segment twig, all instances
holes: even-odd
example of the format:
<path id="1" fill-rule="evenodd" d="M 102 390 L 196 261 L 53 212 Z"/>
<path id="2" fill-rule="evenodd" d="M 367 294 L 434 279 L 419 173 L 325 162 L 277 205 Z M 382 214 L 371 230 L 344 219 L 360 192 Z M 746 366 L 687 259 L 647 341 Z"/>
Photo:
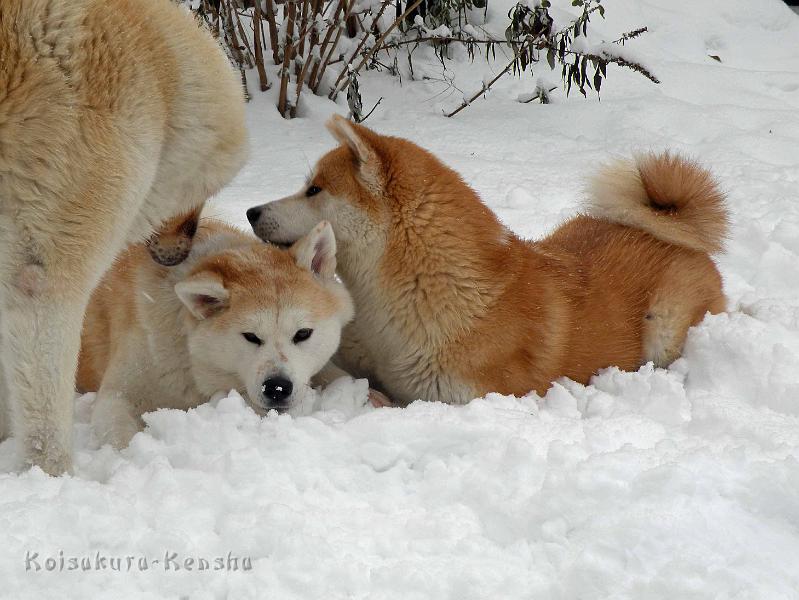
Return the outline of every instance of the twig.
<path id="1" fill-rule="evenodd" d="M 305 41 L 305 35 L 308 29 L 308 18 L 309 0 L 303 0 L 300 23 L 301 23 L 299 40 L 297 46 L 297 55 L 301 57 L 304 55 Z M 296 67 L 296 74 L 298 77 L 301 70 L 299 63 Z"/>
<path id="2" fill-rule="evenodd" d="M 619 39 L 613 41 L 612 43 L 624 45 L 625 41 L 636 38 L 648 31 L 648 27 L 642 27 L 623 34 Z"/>
<path id="3" fill-rule="evenodd" d="M 324 59 L 319 70 L 313 89 L 314 93 L 318 93 L 318 88 L 322 81 L 325 72 L 334 53 L 343 30 L 341 24 L 337 23 L 335 37 L 326 56 L 323 56 Z M 343 23 L 346 23 L 349 16 L 349 12 L 357 0 L 353 0 L 347 7 L 344 12 Z M 342 0 L 343 4 L 346 5 L 346 0 Z"/>
<path id="4" fill-rule="evenodd" d="M 245 101 L 249 102 L 251 98 L 247 85 L 246 76 L 243 57 L 237 39 L 232 19 L 230 4 L 229 0 L 227 0 L 224 4 L 220 3 L 220 9 L 224 8 L 227 12 L 227 16 L 221 17 L 224 30 L 224 35 L 232 56 L 239 70 L 243 86 Z"/>
<path id="5" fill-rule="evenodd" d="M 307 28 L 302 29 L 299 34 L 297 40 L 300 41 L 308 37 L 312 37 L 316 34 L 318 35 L 316 29 L 314 20 L 310 20 L 308 24 Z M 335 2 L 329 1 L 327 3 L 319 14 L 322 18 L 327 11 L 327 9 Z M 321 9 L 321 4 L 322 0 L 312 0 L 312 4 L 314 2 L 318 2 Z M 315 43 L 318 44 L 318 38 Z"/>
<path id="6" fill-rule="evenodd" d="M 290 78 L 290 63 L 293 57 L 293 49 L 294 51 L 293 38 L 294 27 L 296 16 L 296 0 L 287 0 L 287 20 L 285 36 L 284 53 L 281 74 L 281 84 L 278 103 L 278 109 L 281 115 L 285 118 L 289 116 L 287 109 L 287 98 L 288 86 Z"/>
<path id="7" fill-rule="evenodd" d="M 611 63 L 623 67 L 628 68 L 644 76 L 655 84 L 661 84 L 659 79 L 642 65 L 638 63 L 628 61 L 623 58 L 609 54 L 582 53 L 570 50 L 565 50 L 563 54 L 569 54 L 575 56 L 583 57 L 590 60 L 602 61 L 606 63 Z"/>
<path id="8" fill-rule="evenodd" d="M 347 62 L 347 65 L 351 65 L 372 33 L 366 30 L 364 36 Z M 331 94 L 331 99 L 335 99 L 335 96 L 338 92 L 337 86 L 347 72 L 347 68 L 341 70 L 338 77 L 334 83 L 333 87 L 333 91 Z M 377 15 L 373 20 L 373 23 L 377 23 L 387 8 L 392 2 L 392 0 L 384 0 Z"/>
<path id="9" fill-rule="evenodd" d="M 382 102 L 383 98 L 384 97 L 380 97 L 380 98 L 367 115 L 362 118 L 359 122 L 360 123 L 364 122 L 367 118 L 368 119 L 375 110 L 380 103 Z"/>
<path id="10" fill-rule="evenodd" d="M 320 67 L 326 53 L 329 44 L 334 32 L 334 29 L 338 28 L 338 18 L 345 5 L 346 0 L 339 0 L 333 19 L 333 24 L 327 28 L 323 41 L 320 47 L 319 57 L 314 59 L 314 66 L 311 72 L 308 83 L 308 87 L 315 91 L 316 89 L 319 72 Z"/>
<path id="11" fill-rule="evenodd" d="M 311 5 L 311 15 L 309 21 L 311 34 L 309 38 L 308 53 L 303 62 L 302 68 L 297 77 L 296 94 L 295 101 L 291 109 L 291 117 L 296 116 L 296 112 L 302 90 L 305 83 L 306 75 L 311 64 L 315 62 L 312 56 L 314 47 L 318 44 L 318 32 L 313 24 L 317 15 L 320 11 L 322 0 L 312 0 Z M 300 37 L 302 41 L 305 32 Z"/>
<path id="12" fill-rule="evenodd" d="M 242 24 L 239 12 L 235 10 L 232 11 L 236 16 L 237 29 L 238 29 L 240 38 L 244 45 L 247 51 L 246 58 L 246 64 L 247 68 L 251 68 L 255 66 L 254 63 L 254 54 L 250 46 L 246 33 Z"/>
<path id="13" fill-rule="evenodd" d="M 254 32 L 255 61 L 259 78 L 260 88 L 262 92 L 270 88 L 264 64 L 262 45 L 262 32 L 261 13 L 260 0 L 256 0 L 254 4 L 254 18 L 253 22 Z"/>
<path id="14" fill-rule="evenodd" d="M 227 0 L 224 5 L 226 13 L 227 13 L 224 18 L 224 30 L 228 40 L 228 45 L 235 61 L 240 68 L 244 65 L 244 60 L 235 30 L 233 21 L 232 10 L 230 6 L 230 0 Z"/>
<path id="15" fill-rule="evenodd" d="M 448 117 L 453 117 L 490 89 L 493 84 L 497 82 L 500 78 L 512 68 L 521 53 L 531 46 L 534 40 L 529 40 L 519 48 L 512 60 L 487 84 L 484 83 L 481 89 L 470 98 L 462 102 L 462 104 L 453 111 L 449 113 L 444 113 Z"/>
<path id="16" fill-rule="evenodd" d="M 399 18 L 398 17 L 377 40 L 370 50 L 362 59 L 356 68 L 352 72 L 353 75 L 357 75 L 360 70 L 367 62 L 380 48 L 387 36 L 405 19 L 408 14 L 420 5 L 423 0 L 415 0 L 402 14 Z M 332 95 L 333 98 L 344 88 L 341 82 L 334 87 Z"/>
<path id="17" fill-rule="evenodd" d="M 279 47 L 279 41 L 275 15 L 273 0 L 265 0 L 266 14 L 270 36 L 270 40 L 273 56 L 273 60 L 276 65 L 280 64 Z M 260 0 L 256 0 L 258 3 Z"/>

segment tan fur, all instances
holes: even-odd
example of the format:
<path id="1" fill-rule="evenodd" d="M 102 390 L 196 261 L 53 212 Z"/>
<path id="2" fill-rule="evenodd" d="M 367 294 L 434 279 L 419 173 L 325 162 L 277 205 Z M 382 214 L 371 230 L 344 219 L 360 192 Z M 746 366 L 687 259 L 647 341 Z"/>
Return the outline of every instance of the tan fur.
<path id="1" fill-rule="evenodd" d="M 99 391 L 92 422 L 98 439 L 122 448 L 141 427 L 141 414 L 163 407 L 185 409 L 207 401 L 215 392 L 237 389 L 261 414 L 270 408 L 259 392 L 264 379 L 278 372 L 290 376 L 298 392 L 306 393 L 309 379 L 323 367 L 338 346 L 341 327 L 353 316 L 352 303 L 344 287 L 333 279 L 334 262 L 328 259 L 329 273 L 312 273 L 311 259 L 299 255 L 299 243 L 286 252 L 221 223 L 204 220 L 191 253 L 183 264 L 169 268 L 154 264 L 142 243 L 127 250 L 100 282 L 91 298 L 84 323 L 77 381 L 79 391 Z M 197 316 L 177 292 L 186 283 L 219 290 L 212 302 L 204 295 Z M 300 347 L 290 341 L 299 324 L 315 330 L 311 338 Z M 243 332 L 256 332 L 265 342 L 258 348 L 241 337 Z"/>
<path id="2" fill-rule="evenodd" d="M 699 322 L 706 313 L 724 310 L 721 280 L 713 261 L 703 249 L 718 249 L 726 232 L 726 214 L 722 197 L 709 175 L 694 163 L 668 154 L 640 159 L 638 168 L 618 167 L 600 177 L 591 215 L 576 216 L 538 242 L 523 241 L 506 229 L 456 173 L 410 141 L 381 135 L 335 117 L 328 126 L 343 145 L 321 158 L 308 184 L 322 190 L 308 199 L 304 192 L 254 209 L 248 214 L 259 237 L 279 242 L 295 240 L 315 219 L 330 218 L 339 240 L 339 272 L 356 300 L 356 319 L 346 330 L 338 358 L 344 367 L 370 377 L 394 399 L 405 403 L 418 398 L 460 403 L 491 391 L 521 395 L 533 390 L 542 394 L 559 375 L 585 383 L 598 369 L 612 365 L 632 370 L 648 359 L 663 367 L 679 354 L 688 327 Z"/>
<path id="3" fill-rule="evenodd" d="M 0 381 L 0 440 L 12 431 L 19 441 L 24 461 L 57 475 L 71 466 L 72 401 L 81 319 L 92 288 L 125 244 L 145 240 L 165 221 L 181 214 L 186 218 L 167 227 L 166 235 L 151 242 L 174 263 L 189 251 L 191 222 L 207 198 L 227 183 L 245 160 L 246 149 L 241 86 L 216 42 L 196 25 L 188 13 L 168 0 L 1 0 L 0 13 L 0 335 L 5 391 Z M 172 235 L 182 226 L 184 234 Z"/>
<path id="4" fill-rule="evenodd" d="M 599 172 L 589 186 L 589 214 L 643 230 L 660 239 L 705 253 L 715 253 L 722 249 L 728 228 L 728 217 L 723 195 L 710 174 L 694 162 L 679 156 L 666 153 L 660 155 L 650 154 L 639 156 L 636 161 L 618 161 Z"/>

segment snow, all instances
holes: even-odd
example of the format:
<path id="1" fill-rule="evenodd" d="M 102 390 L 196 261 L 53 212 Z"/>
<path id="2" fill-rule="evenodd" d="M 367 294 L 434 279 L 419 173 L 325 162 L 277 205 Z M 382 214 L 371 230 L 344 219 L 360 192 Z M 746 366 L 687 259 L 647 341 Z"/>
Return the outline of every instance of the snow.
<path id="1" fill-rule="evenodd" d="M 10 441 L 0 445 L 0 598 L 74 598 L 479 599 L 799 599 L 799 91 L 799 18 L 779 0 L 606 1 L 608 21 L 592 21 L 594 45 L 646 24 L 651 32 L 627 44 L 663 81 L 659 86 L 610 64 L 601 99 L 554 91 L 550 105 L 514 101 L 534 88 L 536 78 L 558 79 L 544 67 L 535 76 L 504 80 L 453 119 L 441 116 L 464 95 L 443 80 L 437 58 L 421 49 L 413 59 L 417 82 L 372 72 L 360 82 L 365 107 L 384 98 L 367 125 L 418 141 L 460 171 L 511 229 L 524 236 L 540 236 L 578 209 L 586 174 L 605 160 L 639 150 L 673 148 L 687 152 L 713 169 L 728 194 L 735 224 L 727 253 L 718 258 L 732 310 L 709 318 L 690 333 L 684 356 L 666 371 L 645 366 L 633 374 L 607 368 L 587 386 L 559 380 L 544 397 L 510 398 L 492 394 L 460 408 L 418 401 L 405 409 L 365 409 L 366 382 L 341 380 L 293 415 L 258 417 L 234 393 L 187 412 L 164 410 L 147 415 L 148 428 L 121 452 L 95 446 L 87 425 L 93 396 L 82 396 L 76 403 L 76 464 L 74 476 L 50 479 L 37 469 L 10 474 L 14 458 Z M 274 111 L 275 88 L 263 95 L 251 84 L 252 161 L 208 210 L 245 227 L 244 209 L 299 189 L 311 163 L 334 144 L 321 124 L 333 112 L 347 113 L 324 98 L 304 97 L 298 120 L 284 121 Z M 461 89 L 473 89 L 505 63 L 498 54 L 497 63 L 457 64 L 447 76 Z M 251 558 L 251 569 L 188 571 L 184 559 L 227 557 Z M 121 558 L 121 570 L 60 571 L 59 560 L 100 556 Z M 508 12 L 508 0 L 489 4 L 489 22 Z M 25 572 L 26 552 L 36 553 L 43 570 Z M 182 569 L 164 569 L 163 561 L 176 554 Z"/>

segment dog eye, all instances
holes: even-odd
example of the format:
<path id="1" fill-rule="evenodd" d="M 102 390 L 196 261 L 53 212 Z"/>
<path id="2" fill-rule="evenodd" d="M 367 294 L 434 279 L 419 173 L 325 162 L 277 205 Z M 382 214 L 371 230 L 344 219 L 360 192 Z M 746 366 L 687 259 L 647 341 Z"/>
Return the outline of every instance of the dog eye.
<path id="1" fill-rule="evenodd" d="M 314 329 L 304 328 L 298 330 L 295 334 L 293 338 L 293 343 L 297 344 L 298 343 L 305 341 L 310 338 Z"/>
<path id="2" fill-rule="evenodd" d="M 251 343 L 259 346 L 263 344 L 263 340 L 255 334 L 251 332 L 245 332 L 241 334 L 244 338 L 244 339 Z"/>
<path id="3" fill-rule="evenodd" d="M 313 185 L 306 190 L 306 197 L 311 197 L 316 195 L 322 191 L 320 187 Z"/>

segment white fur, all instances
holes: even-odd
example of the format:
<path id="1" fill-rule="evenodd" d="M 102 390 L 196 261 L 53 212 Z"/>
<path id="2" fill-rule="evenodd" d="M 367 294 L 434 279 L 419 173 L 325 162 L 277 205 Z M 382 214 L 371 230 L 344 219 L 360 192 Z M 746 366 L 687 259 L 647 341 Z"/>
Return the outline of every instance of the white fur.
<path id="1" fill-rule="evenodd" d="M 310 389 L 312 377 L 323 368 L 338 348 L 342 326 L 352 318 L 352 304 L 344 286 L 333 278 L 335 255 L 329 251 L 336 246 L 329 225 L 322 224 L 297 243 L 297 261 L 300 267 L 311 270 L 313 265 L 319 265 L 319 279 L 315 282 L 341 299 L 339 312 L 327 319 L 314 319 L 311 307 L 293 302 L 291 290 L 276 304 L 249 310 L 227 301 L 227 291 L 221 283 L 205 272 L 191 273 L 202 259 L 242 245 L 240 236 L 216 235 L 196 243 L 188 259 L 179 266 L 170 270 L 166 278 L 149 277 L 145 274 L 137 278 L 137 324 L 115 340 L 117 347 L 99 390 L 92 419 L 93 430 L 101 443 L 109 443 L 118 448 L 124 447 L 142 426 L 141 415 L 158 408 L 188 409 L 209 400 L 215 393 L 237 389 L 261 415 L 271 408 L 261 391 L 268 377 L 283 376 L 293 383 L 294 391 L 288 401 L 289 405 L 301 404 Z M 198 311 L 194 294 L 210 294 L 221 300 L 211 312 Z M 296 345 L 291 339 L 302 327 L 314 330 L 311 338 Z M 242 332 L 253 332 L 264 342 L 259 347 L 243 338 Z M 221 327 L 214 317 L 224 312 L 229 327 Z M 319 248 L 322 254 L 315 256 L 306 252 L 308 248 Z"/>
<path id="2" fill-rule="evenodd" d="M 339 262 L 345 263 L 347 268 L 341 275 L 351 294 L 356 308 L 356 318 L 343 329 L 340 347 L 333 361 L 354 377 L 370 377 L 370 385 L 384 388 L 393 402 L 404 404 L 420 399 L 451 402 L 453 398 L 461 398 L 465 403 L 474 397 L 474 391 L 455 376 L 448 376 L 445 370 L 436 368 L 435 357 L 414 354 L 415 344 L 409 343 L 393 316 L 393 308 L 385 300 L 380 285 L 379 262 L 384 252 L 386 235 L 382 228 L 351 202 L 334 196 L 323 190 L 309 202 L 303 189 L 296 194 L 261 206 L 261 216 L 252 228 L 259 237 L 276 242 L 289 243 L 302 235 L 320 219 L 328 219 L 339 243 Z M 378 330 L 381 336 L 373 335 Z"/>
<path id="3" fill-rule="evenodd" d="M 115 1 L 101 4 L 96 0 L 1 0 L 6 29 L 0 26 L 0 53 L 3 57 L 0 88 L 0 167 L 0 355 L 7 389 L 1 398 L 0 417 L 0 437 L 13 433 L 20 443 L 23 461 L 56 475 L 71 469 L 72 439 L 72 402 L 82 317 L 92 289 L 126 242 L 146 239 L 163 220 L 197 207 L 233 177 L 246 155 L 241 86 L 216 42 L 168 0 L 139 0 L 134 7 L 142 22 L 119 22 L 130 35 L 113 37 L 113 53 L 102 30 L 110 21 L 96 17 L 114 10 Z M 164 61 L 150 70 L 138 64 L 140 49 L 166 43 Z M 163 83 L 154 73 L 166 67 L 173 89 L 160 96 Z M 83 97 L 96 81 L 105 82 L 97 97 Z M 84 59 L 91 54 L 103 60 L 91 70 Z M 12 76 L 26 82 L 24 86 L 7 85 Z M 20 55 L 4 53 L 8 47 L 21 47 Z"/>

